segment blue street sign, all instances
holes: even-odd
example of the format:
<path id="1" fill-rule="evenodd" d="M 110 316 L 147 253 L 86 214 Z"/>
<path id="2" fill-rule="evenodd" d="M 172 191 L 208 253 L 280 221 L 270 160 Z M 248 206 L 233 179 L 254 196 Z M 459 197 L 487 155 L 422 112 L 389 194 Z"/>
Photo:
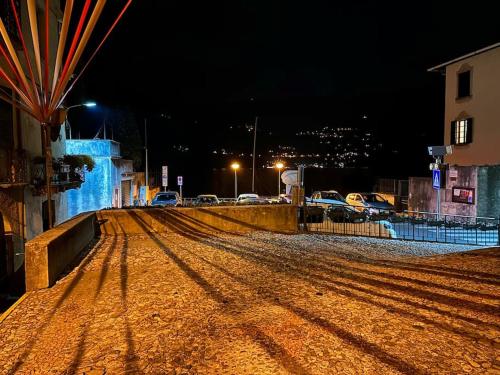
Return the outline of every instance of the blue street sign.
<path id="1" fill-rule="evenodd" d="M 440 170 L 433 170 L 433 177 L 432 175 L 433 183 L 433 188 L 439 190 L 441 186 L 441 177 Z"/>

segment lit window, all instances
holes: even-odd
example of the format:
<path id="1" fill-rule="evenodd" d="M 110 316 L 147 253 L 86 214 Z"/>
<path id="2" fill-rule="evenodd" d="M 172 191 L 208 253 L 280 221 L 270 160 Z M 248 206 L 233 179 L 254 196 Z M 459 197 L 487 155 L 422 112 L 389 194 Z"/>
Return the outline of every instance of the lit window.
<path id="1" fill-rule="evenodd" d="M 472 118 L 467 119 L 454 121 L 451 124 L 451 144 L 458 145 L 467 144 L 472 142 Z"/>

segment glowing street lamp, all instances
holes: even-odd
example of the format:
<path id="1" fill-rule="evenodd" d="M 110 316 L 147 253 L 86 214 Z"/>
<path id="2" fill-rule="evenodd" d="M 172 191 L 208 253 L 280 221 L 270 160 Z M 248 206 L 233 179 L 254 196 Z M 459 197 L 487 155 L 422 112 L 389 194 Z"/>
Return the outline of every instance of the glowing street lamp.
<path id="1" fill-rule="evenodd" d="M 97 106 L 96 102 L 89 101 L 91 102 L 87 102 L 70 106 L 66 108 L 66 112 L 65 121 L 67 126 L 69 130 L 69 139 L 73 139 L 72 138 L 71 126 L 68 119 L 68 114 L 70 109 L 79 107 L 83 107 L 92 108 Z"/>
<path id="2" fill-rule="evenodd" d="M 237 171 L 240 167 L 240 164 L 236 162 L 235 162 L 231 164 L 231 168 L 234 170 L 234 174 L 235 192 L 235 198 L 237 198 Z"/>
<path id="3" fill-rule="evenodd" d="M 275 166 L 278 170 L 278 196 L 279 198 L 281 187 L 280 188 L 281 179 L 281 169 L 285 168 L 284 167 L 284 164 L 281 162 L 277 162 Z"/>

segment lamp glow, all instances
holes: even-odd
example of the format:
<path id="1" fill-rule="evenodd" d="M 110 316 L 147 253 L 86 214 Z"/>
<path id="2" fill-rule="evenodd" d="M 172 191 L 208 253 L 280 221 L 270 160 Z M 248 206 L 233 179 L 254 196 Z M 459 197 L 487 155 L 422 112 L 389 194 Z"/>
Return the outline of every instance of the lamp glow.
<path id="1" fill-rule="evenodd" d="M 94 107 L 98 105 L 94 102 L 89 102 L 82 104 L 86 107 Z"/>
<path id="2" fill-rule="evenodd" d="M 237 171 L 240 167 L 239 163 L 235 163 L 237 162 L 231 164 L 231 168 L 236 171 L 236 169 Z"/>

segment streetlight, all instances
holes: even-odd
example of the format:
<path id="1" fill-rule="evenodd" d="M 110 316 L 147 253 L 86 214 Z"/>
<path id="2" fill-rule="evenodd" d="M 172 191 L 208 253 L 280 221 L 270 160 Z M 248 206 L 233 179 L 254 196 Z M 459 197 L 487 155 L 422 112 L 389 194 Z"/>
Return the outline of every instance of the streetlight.
<path id="1" fill-rule="evenodd" d="M 280 191 L 281 175 L 281 168 L 282 170 L 284 168 L 284 164 L 281 162 L 277 162 L 275 166 L 278 170 L 278 199 L 280 195 Z"/>
<path id="2" fill-rule="evenodd" d="M 236 162 L 235 162 L 231 164 L 231 168 L 234 170 L 234 174 L 235 192 L 235 198 L 237 198 L 237 171 L 240 167 L 240 164 Z"/>
<path id="3" fill-rule="evenodd" d="M 98 105 L 94 102 L 90 101 L 91 102 L 87 102 L 70 106 L 66 108 L 66 112 L 65 121 L 66 125 L 69 129 L 69 139 L 72 139 L 71 128 L 71 126 L 68 119 L 68 114 L 70 109 L 80 107 L 85 107 L 90 108 L 95 107 Z"/>

